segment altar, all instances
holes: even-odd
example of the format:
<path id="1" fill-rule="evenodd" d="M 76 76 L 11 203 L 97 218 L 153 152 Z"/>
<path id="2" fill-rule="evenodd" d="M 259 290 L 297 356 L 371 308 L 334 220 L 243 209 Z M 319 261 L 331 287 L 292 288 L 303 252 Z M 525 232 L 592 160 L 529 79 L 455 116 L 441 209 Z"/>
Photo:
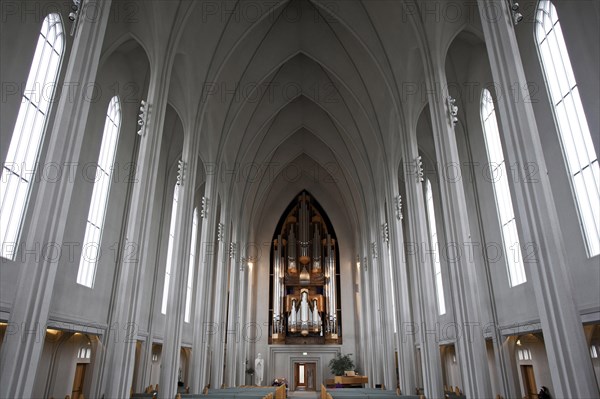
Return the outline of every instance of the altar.
<path id="1" fill-rule="evenodd" d="M 361 376 L 355 375 L 357 376 L 335 376 L 333 380 L 335 386 L 339 386 L 337 385 L 340 384 L 345 388 L 350 387 L 364 387 L 364 384 L 368 384 L 368 376 Z"/>

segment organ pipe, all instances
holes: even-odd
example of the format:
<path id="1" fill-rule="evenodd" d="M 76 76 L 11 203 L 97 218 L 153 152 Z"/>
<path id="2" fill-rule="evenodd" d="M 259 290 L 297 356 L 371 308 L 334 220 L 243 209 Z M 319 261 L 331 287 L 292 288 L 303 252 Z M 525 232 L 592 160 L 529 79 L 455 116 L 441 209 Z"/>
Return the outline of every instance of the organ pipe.
<path id="1" fill-rule="evenodd" d="M 299 229 L 300 251 L 299 261 L 304 265 L 308 264 L 310 262 L 309 247 L 309 227 L 310 229 L 309 220 L 308 199 L 305 194 L 303 194 L 300 201 L 299 214 Z"/>
<path id="2" fill-rule="evenodd" d="M 328 227 L 321 214 L 311 203 L 311 198 L 304 192 L 296 197 L 296 203 L 282 221 L 281 230 L 273 237 L 272 270 L 272 333 L 273 343 L 288 343 L 297 344 L 309 336 L 310 342 L 339 343 L 338 330 L 336 266 L 337 262 L 334 236 L 328 231 Z"/>
<path id="3" fill-rule="evenodd" d="M 288 238 L 288 272 L 293 273 L 297 273 L 296 254 L 296 238 L 294 232 L 294 226 L 293 223 L 290 227 L 290 230 Z"/>
<path id="4" fill-rule="evenodd" d="M 315 274 L 321 272 L 321 252 L 319 224 L 315 223 L 314 225 L 315 229 L 312 243 L 313 247 L 313 267 L 312 269 Z"/>

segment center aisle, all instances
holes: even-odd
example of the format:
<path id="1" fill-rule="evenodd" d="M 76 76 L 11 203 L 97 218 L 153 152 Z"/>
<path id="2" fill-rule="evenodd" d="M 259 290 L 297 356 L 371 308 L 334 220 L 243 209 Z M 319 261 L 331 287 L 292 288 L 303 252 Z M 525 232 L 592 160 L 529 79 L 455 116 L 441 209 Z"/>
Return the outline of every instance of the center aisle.
<path id="1" fill-rule="evenodd" d="M 305 398 L 318 399 L 318 393 L 316 392 L 306 392 L 296 391 L 294 392 L 289 392 L 288 397 L 291 398 Z"/>

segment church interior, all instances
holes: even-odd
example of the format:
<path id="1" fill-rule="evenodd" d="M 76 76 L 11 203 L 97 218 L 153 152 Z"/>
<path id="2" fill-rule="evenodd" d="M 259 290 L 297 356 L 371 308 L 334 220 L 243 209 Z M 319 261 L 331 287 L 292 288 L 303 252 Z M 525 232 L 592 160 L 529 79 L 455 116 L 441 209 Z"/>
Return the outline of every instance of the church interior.
<path id="1" fill-rule="evenodd" d="M 590 0 L 24 0 L 2 2 L 1 7 L 0 214 L 0 399 L 251 398 L 309 395 L 324 398 L 373 397 L 507 399 L 590 399 L 600 397 L 600 73 L 600 1 Z"/>

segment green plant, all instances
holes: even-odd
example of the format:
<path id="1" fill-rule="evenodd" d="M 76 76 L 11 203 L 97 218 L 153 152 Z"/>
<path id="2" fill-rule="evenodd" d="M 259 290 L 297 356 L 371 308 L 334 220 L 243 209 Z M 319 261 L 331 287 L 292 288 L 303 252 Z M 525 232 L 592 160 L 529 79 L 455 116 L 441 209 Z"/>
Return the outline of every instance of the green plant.
<path id="1" fill-rule="evenodd" d="M 344 375 L 344 372 L 347 371 L 354 370 L 355 365 L 350 356 L 353 354 L 342 355 L 338 353 L 335 358 L 330 360 L 329 367 L 334 375 L 339 376 Z"/>

